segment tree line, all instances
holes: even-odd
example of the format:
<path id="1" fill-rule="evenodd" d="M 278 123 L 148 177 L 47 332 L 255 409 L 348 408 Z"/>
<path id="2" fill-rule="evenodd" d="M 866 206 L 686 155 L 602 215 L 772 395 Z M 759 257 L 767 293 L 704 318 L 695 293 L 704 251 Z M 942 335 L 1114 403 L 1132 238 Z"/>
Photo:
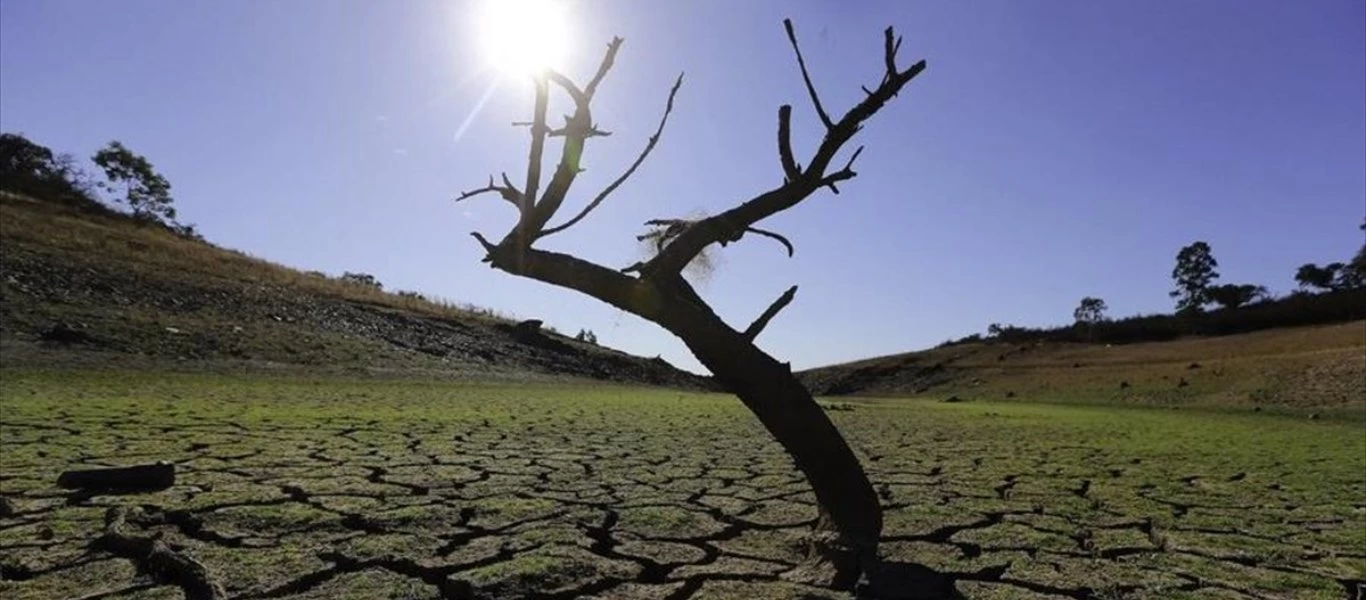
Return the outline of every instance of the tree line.
<path id="1" fill-rule="evenodd" d="M 1251 283 L 1219 283 L 1218 263 L 1208 242 L 1197 241 L 1179 249 L 1171 276 L 1175 285 L 1168 295 L 1175 300 L 1174 313 L 1166 315 L 1140 315 L 1114 320 L 1107 317 L 1108 306 L 1103 299 L 1091 296 L 1083 297 L 1073 312 L 1072 325 L 1052 328 L 1028 328 L 996 323 L 989 325 L 985 334 L 977 334 L 944 343 L 950 345 L 987 340 L 1014 342 L 1047 340 L 1052 341 L 1098 341 L 1113 342 L 1158 341 L 1190 334 L 1214 335 L 1245 332 L 1272 327 L 1338 322 L 1366 318 L 1366 242 L 1350 260 L 1324 264 L 1308 263 L 1300 266 L 1293 275 L 1298 289 L 1283 297 L 1275 297 L 1265 286 Z M 1366 221 L 1359 228 L 1366 233 Z"/>

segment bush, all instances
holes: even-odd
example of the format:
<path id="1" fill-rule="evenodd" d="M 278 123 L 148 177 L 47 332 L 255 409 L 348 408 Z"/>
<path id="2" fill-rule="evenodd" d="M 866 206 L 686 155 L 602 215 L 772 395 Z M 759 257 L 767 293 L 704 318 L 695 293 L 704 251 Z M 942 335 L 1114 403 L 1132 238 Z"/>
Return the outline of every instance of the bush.
<path id="1" fill-rule="evenodd" d="M 108 208 L 99 203 L 88 175 L 76 165 L 73 157 L 67 154 L 55 155 L 49 148 L 35 143 L 20 134 L 2 133 L 0 137 L 0 188 L 44 200 L 83 209 L 110 212 Z"/>
<path id="2" fill-rule="evenodd" d="M 341 276 L 340 281 L 350 284 L 355 285 L 372 288 L 376 290 L 383 290 L 383 285 L 373 275 L 366 273 L 360 273 L 346 272 Z"/>
<path id="3" fill-rule="evenodd" d="M 594 332 L 588 330 L 580 329 L 574 338 L 575 340 L 586 343 L 596 345 L 598 340 Z"/>

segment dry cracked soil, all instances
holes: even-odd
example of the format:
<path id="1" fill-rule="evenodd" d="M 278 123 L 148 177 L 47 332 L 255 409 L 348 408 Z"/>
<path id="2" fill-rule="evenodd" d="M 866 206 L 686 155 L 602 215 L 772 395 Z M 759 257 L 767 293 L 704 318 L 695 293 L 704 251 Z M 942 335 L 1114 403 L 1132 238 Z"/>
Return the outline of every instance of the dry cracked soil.
<path id="1" fill-rule="evenodd" d="M 229 376 L 10 372 L 0 386 L 0 596 L 7 598 L 181 598 L 182 587 L 149 575 L 146 558 L 100 543 L 111 506 L 127 519 L 122 531 L 199 561 L 227 598 L 846 598 L 848 594 L 787 583 L 781 576 L 800 560 L 803 537 L 815 518 L 813 496 L 789 460 L 735 400 L 722 396 L 608 386 L 550 387 Z M 888 561 L 919 565 L 916 584 L 926 597 L 1007 598 L 1338 598 L 1360 593 L 1366 560 L 1366 440 L 1360 423 L 1141 409 L 928 403 L 866 400 L 830 412 L 860 454 L 882 499 L 886 520 L 882 549 Z M 179 478 L 169 489 L 129 494 L 82 494 L 56 488 L 56 475 L 64 469 L 153 462 L 173 461 Z"/>

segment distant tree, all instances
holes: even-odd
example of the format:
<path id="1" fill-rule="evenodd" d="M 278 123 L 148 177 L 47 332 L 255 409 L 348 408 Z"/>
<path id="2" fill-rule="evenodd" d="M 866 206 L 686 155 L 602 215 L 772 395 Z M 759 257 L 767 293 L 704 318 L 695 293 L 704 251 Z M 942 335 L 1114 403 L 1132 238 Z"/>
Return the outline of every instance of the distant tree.
<path id="1" fill-rule="evenodd" d="M 1322 267 L 1312 263 L 1306 263 L 1297 269 L 1295 279 L 1300 288 L 1308 290 L 1330 291 L 1336 289 L 1337 283 L 1340 278 L 1340 273 L 1344 268 L 1344 263 L 1331 263 Z"/>
<path id="2" fill-rule="evenodd" d="M 1346 264 L 1338 274 L 1335 282 L 1338 288 L 1343 289 L 1360 289 L 1366 287 L 1366 245 L 1362 246 L 1350 262 Z"/>
<path id="3" fill-rule="evenodd" d="M 1074 311 L 1074 320 L 1077 325 L 1085 325 L 1087 329 L 1088 339 L 1093 338 L 1095 326 L 1099 323 L 1105 320 L 1104 313 L 1108 308 L 1102 299 L 1088 296 L 1083 298 L 1080 302 L 1078 307 Z"/>
<path id="4" fill-rule="evenodd" d="M 1338 274 L 1336 283 L 1340 289 L 1355 289 L 1366 288 L 1366 244 L 1364 242 L 1352 259 L 1342 269 Z M 1358 228 L 1366 233 L 1366 220 Z"/>
<path id="5" fill-rule="evenodd" d="M 382 290 L 383 286 L 373 275 L 366 273 L 360 273 L 346 272 L 340 277 L 340 281 L 350 284 L 372 288 L 378 290 Z"/>
<path id="6" fill-rule="evenodd" d="M 108 182 L 98 184 L 109 191 L 120 190 L 123 195 L 118 200 L 128 205 L 134 217 L 139 219 L 164 223 L 170 225 L 175 224 L 176 213 L 170 193 L 171 185 L 162 175 L 157 172 L 146 158 L 131 151 L 118 141 L 111 141 L 107 146 L 96 153 L 91 160 L 104 171 Z"/>
<path id="7" fill-rule="evenodd" d="M 1076 322 L 1092 324 L 1105 320 L 1104 313 L 1108 308 L 1105 302 L 1101 299 L 1093 297 L 1086 297 L 1081 300 L 1079 305 L 1074 311 L 1074 318 Z"/>
<path id="8" fill-rule="evenodd" d="M 1235 309 L 1267 297 L 1268 293 L 1267 289 L 1263 286 L 1248 284 L 1227 284 L 1209 287 L 1207 291 L 1210 301 L 1226 309 Z"/>
<path id="9" fill-rule="evenodd" d="M 1198 312 L 1211 301 L 1208 295 L 1208 286 L 1220 276 L 1215 269 L 1218 265 L 1208 244 L 1202 241 L 1198 241 L 1180 249 L 1176 259 L 1176 265 L 1171 273 L 1177 288 L 1169 293 L 1170 297 L 1177 299 L 1176 308 L 1178 312 Z"/>
<path id="10" fill-rule="evenodd" d="M 1003 326 L 998 323 L 991 323 L 987 328 L 987 338 L 999 338 L 1002 334 L 1004 330 Z"/>

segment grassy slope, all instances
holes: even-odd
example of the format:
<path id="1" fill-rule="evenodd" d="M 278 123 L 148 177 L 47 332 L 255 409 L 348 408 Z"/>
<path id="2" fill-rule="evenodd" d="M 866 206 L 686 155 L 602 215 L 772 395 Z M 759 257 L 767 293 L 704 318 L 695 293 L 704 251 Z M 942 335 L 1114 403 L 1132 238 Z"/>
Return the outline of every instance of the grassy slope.
<path id="1" fill-rule="evenodd" d="M 570 340 L 553 332 L 527 342 L 512 334 L 512 322 L 494 312 L 400 296 L 292 269 L 240 253 L 182 239 L 157 228 L 0 192 L 0 347 L 8 364 L 43 364 L 53 361 L 142 367 L 167 360 L 232 361 L 236 363 L 306 365 L 335 369 L 400 370 L 445 373 L 571 375 L 653 383 L 692 383 L 692 379 L 661 363 Z M 59 322 L 90 337 L 88 342 L 61 347 L 33 344 L 39 333 Z"/>
<path id="2" fill-rule="evenodd" d="M 1289 409 L 1302 408 L 1360 413 L 1366 408 L 1366 320 L 1336 325 L 1278 329 L 1239 335 L 1111 346 L 1049 343 L 1022 345 L 977 343 L 877 358 L 801 372 L 800 377 L 819 393 L 834 393 L 952 396 L 970 400 L 1015 398 L 1030 400 L 1156 404 L 1201 404 Z"/>
<path id="3" fill-rule="evenodd" d="M 167 587 L 146 589 L 128 561 L 84 550 L 98 532 L 105 505 L 139 505 L 174 524 L 150 519 L 131 527 L 139 535 L 155 533 L 202 560 L 236 598 L 438 598 L 436 582 L 471 586 L 480 598 L 521 598 L 554 591 L 560 597 L 663 598 L 842 598 L 782 583 L 775 573 L 796 559 L 795 547 L 815 514 L 810 491 L 752 416 L 730 397 L 616 386 L 480 385 L 447 382 L 197 374 L 8 370 L 0 380 L 0 492 L 20 513 L 0 520 L 0 597 L 13 598 L 67 597 L 127 590 L 125 597 L 175 597 Z M 831 413 L 870 473 L 886 508 L 885 555 L 958 575 L 955 586 L 968 598 L 1073 597 L 1122 598 L 1338 598 L 1366 577 L 1366 439 L 1358 424 L 1270 415 L 1009 403 L 946 404 L 919 400 L 852 401 L 853 410 Z M 127 497 L 102 496 L 68 505 L 54 475 L 74 463 L 91 465 L 153 460 L 175 461 L 181 476 L 170 490 Z"/>

